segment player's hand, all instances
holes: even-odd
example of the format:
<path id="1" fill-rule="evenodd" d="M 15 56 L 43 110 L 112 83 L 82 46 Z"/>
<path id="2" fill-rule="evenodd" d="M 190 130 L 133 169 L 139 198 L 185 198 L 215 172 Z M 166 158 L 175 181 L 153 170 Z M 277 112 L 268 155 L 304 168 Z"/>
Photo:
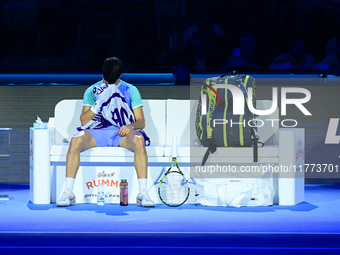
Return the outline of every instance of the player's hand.
<path id="1" fill-rule="evenodd" d="M 116 132 L 117 134 L 123 137 L 128 135 L 133 129 L 133 126 L 129 125 L 126 125 L 122 126 L 118 132 Z"/>
<path id="2" fill-rule="evenodd" d="M 97 115 L 99 112 L 100 114 L 101 104 L 99 101 L 96 101 L 92 107 L 91 106 L 90 110 Z"/>

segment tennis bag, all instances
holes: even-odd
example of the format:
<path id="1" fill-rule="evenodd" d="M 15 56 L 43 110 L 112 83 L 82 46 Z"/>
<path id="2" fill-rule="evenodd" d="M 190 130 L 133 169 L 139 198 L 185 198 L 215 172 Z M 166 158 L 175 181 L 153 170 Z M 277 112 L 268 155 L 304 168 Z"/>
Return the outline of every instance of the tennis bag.
<path id="1" fill-rule="evenodd" d="M 254 78 L 249 75 L 238 75 L 235 70 L 232 75 L 225 74 L 218 77 L 210 78 L 206 79 L 201 88 L 201 96 L 199 100 L 196 115 L 195 127 L 197 136 L 203 146 L 208 148 L 206 153 L 202 161 L 202 166 L 204 165 L 210 153 L 214 153 L 216 151 L 216 147 L 254 147 L 254 162 L 257 162 L 257 142 L 258 138 L 255 134 L 256 130 L 248 125 L 248 121 L 255 117 L 248 108 L 248 100 L 249 96 L 252 96 L 252 102 L 255 109 L 256 109 L 256 82 Z M 215 87 L 216 84 L 224 84 L 235 85 L 243 92 L 244 98 L 244 115 L 233 115 L 233 95 L 228 89 Z M 219 124 L 214 126 L 213 120 L 218 120 L 227 120 L 229 123 Z M 202 94 L 206 94 L 206 106 L 202 104 Z M 249 87 L 252 87 L 252 95 L 248 95 L 247 91 Z M 202 107 L 207 107 L 206 114 L 202 114 Z M 216 91 L 220 98 L 213 92 Z M 230 123 L 236 123 L 231 126 Z"/>

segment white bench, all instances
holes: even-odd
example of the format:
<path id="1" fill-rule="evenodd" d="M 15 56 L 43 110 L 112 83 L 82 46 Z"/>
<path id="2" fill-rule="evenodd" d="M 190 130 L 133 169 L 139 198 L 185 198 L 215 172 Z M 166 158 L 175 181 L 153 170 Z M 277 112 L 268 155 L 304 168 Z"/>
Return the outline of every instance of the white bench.
<path id="1" fill-rule="evenodd" d="M 201 147 L 195 147 L 195 155 L 191 155 L 193 142 L 197 138 L 195 133 L 194 120 L 197 105 L 197 101 L 183 100 L 143 100 L 146 123 L 145 131 L 150 138 L 152 144 L 146 148 L 148 155 L 148 185 L 150 197 L 157 203 L 161 203 L 157 193 L 157 184 L 163 172 L 167 170 L 171 161 L 172 136 L 176 135 L 178 139 L 177 156 L 182 170 L 189 179 L 190 174 L 190 162 L 200 162 L 207 148 Z M 62 194 L 64 188 L 66 156 L 70 140 L 73 135 L 75 127 L 80 125 L 79 115 L 82 109 L 82 100 L 63 100 L 56 105 L 55 112 L 55 124 L 53 128 L 45 129 L 30 129 L 31 146 L 30 161 L 30 177 L 31 201 L 35 204 L 45 204 L 54 203 Z M 122 148 L 107 147 L 103 148 L 94 148 L 81 152 L 81 163 L 75 183 L 74 190 L 78 203 L 96 203 L 96 186 L 99 180 L 104 183 L 107 203 L 119 203 L 119 183 L 121 179 L 127 179 L 129 184 L 129 203 L 135 203 L 135 198 L 138 192 L 138 183 L 133 163 L 134 153 Z M 259 130 L 260 139 L 266 146 L 258 148 L 259 163 L 267 163 L 289 165 L 300 165 L 302 157 L 296 160 L 296 154 L 300 148 L 304 149 L 304 129 L 289 128 L 279 129 L 277 121 L 273 126 L 267 125 Z M 303 172 L 295 175 L 291 178 L 279 178 L 274 183 L 276 195 L 273 203 L 283 205 L 293 205 L 304 201 L 304 181 Z M 221 158 L 222 162 L 241 163 L 253 163 L 253 148 L 219 148 L 208 160 L 215 159 L 227 152 L 231 156 Z M 187 203 L 195 203 L 195 180 L 190 178 L 191 193 Z M 269 109 L 271 101 L 257 101 L 258 109 Z M 279 119 L 278 109 L 270 116 L 261 116 L 262 119 Z"/>

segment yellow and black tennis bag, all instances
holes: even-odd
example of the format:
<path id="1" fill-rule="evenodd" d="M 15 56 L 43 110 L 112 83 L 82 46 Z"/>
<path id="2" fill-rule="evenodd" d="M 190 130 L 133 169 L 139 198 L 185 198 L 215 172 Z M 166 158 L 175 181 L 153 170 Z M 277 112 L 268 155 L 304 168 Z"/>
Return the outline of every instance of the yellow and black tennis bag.
<path id="1" fill-rule="evenodd" d="M 195 125 L 198 138 L 203 146 L 208 148 L 201 165 L 204 165 L 209 155 L 209 152 L 214 153 L 217 147 L 250 147 L 253 145 L 257 147 L 257 142 L 253 141 L 258 138 L 255 134 L 252 122 L 249 126 L 249 121 L 254 119 L 254 114 L 249 110 L 248 103 L 249 96 L 251 96 L 254 108 L 256 109 L 256 82 L 254 78 L 249 75 L 241 75 L 234 71 L 232 75 L 225 74 L 220 76 L 206 79 L 201 88 L 201 94 L 196 113 L 196 120 Z M 233 114 L 233 94 L 229 89 L 221 88 L 215 88 L 216 84 L 227 84 L 236 86 L 243 92 L 244 98 L 244 114 L 240 115 Z M 206 103 L 202 105 L 202 95 L 206 93 Z M 254 151 L 254 162 L 257 162 L 257 152 Z M 252 95 L 248 95 L 248 88 L 252 87 Z M 202 107 L 206 107 L 206 114 L 202 114 Z M 219 99 L 215 93 L 215 91 L 219 95 Z M 219 120 L 218 124 L 216 124 L 216 120 Z"/>

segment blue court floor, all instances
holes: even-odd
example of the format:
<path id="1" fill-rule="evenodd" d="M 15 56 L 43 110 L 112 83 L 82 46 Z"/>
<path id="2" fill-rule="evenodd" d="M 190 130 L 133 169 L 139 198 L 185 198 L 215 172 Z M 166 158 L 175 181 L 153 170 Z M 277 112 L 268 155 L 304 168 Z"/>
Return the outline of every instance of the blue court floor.
<path id="1" fill-rule="evenodd" d="M 79 204 L 75 206 L 64 208 L 57 208 L 55 204 L 47 205 L 35 205 L 29 202 L 29 189 L 12 189 L 10 195 L 15 198 L 4 205 L 0 205 L 0 254 L 17 254 L 14 252 L 38 254 L 60 254 L 70 250 L 86 253 L 95 250 L 115 249 L 115 254 L 129 254 L 135 252 L 170 254 L 194 254 L 212 252 L 216 254 L 318 254 L 340 254 L 340 185 L 305 185 L 305 202 L 294 206 L 248 207 L 236 208 L 214 207 L 199 207 L 192 205 L 185 205 L 175 208 L 171 208 L 164 205 L 158 205 L 154 208 L 143 208 L 132 205 L 125 207 L 109 204 L 102 207 L 92 204 Z"/>

